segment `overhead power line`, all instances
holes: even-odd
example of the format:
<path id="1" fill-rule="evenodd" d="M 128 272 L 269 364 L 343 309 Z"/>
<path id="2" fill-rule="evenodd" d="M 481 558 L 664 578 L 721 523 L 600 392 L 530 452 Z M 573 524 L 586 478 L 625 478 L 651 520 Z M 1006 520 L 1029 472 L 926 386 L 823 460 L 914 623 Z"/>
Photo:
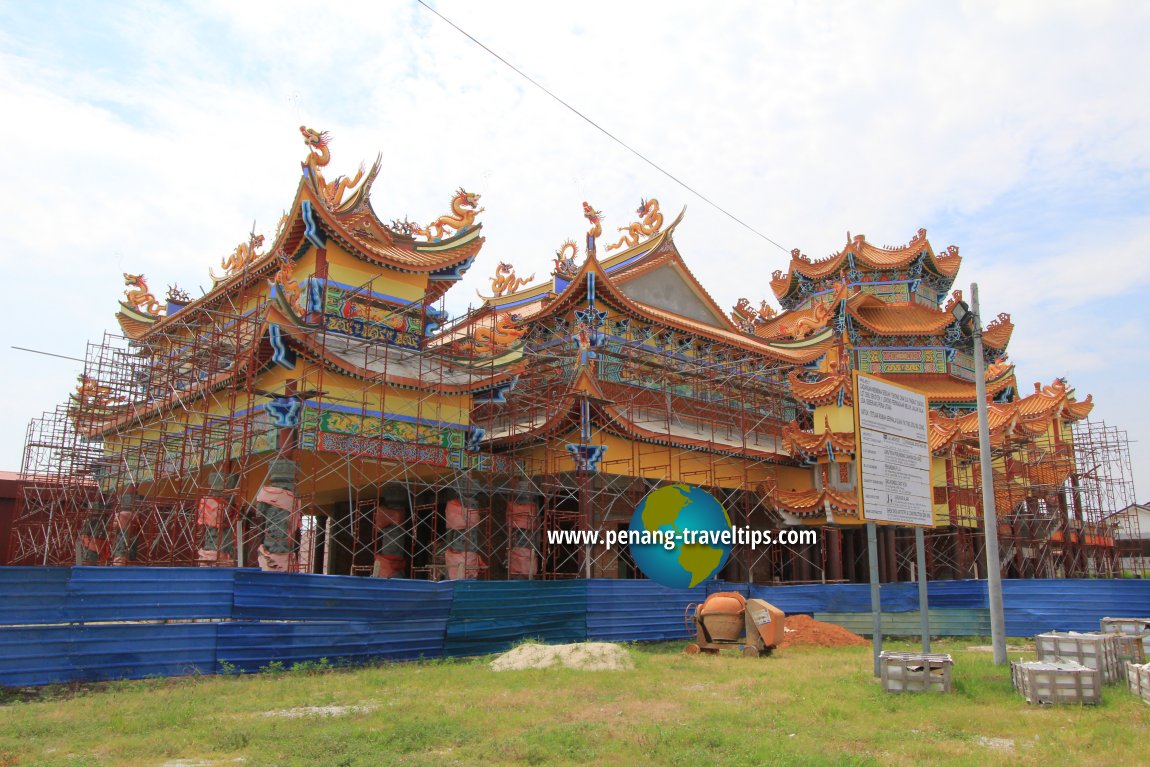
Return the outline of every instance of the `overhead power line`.
<path id="1" fill-rule="evenodd" d="M 759 237 L 785 252 L 789 250 L 768 236 L 759 231 L 653 161 L 564 100 L 453 22 L 423 0 L 416 0 L 424 7 L 516 73 L 596 129 L 677 184 L 707 204 Z"/>
<path id="2" fill-rule="evenodd" d="M 60 354 L 33 349 L 13 345 L 10 348 L 17 350 L 48 356 L 85 363 L 85 360 Z"/>

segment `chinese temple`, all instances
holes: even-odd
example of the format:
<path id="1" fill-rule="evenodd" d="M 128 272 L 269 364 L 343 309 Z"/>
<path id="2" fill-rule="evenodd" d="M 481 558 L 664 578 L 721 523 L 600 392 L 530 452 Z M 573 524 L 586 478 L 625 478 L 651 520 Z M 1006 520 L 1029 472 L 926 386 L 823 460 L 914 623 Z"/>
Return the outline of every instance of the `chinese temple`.
<path id="1" fill-rule="evenodd" d="M 212 288 L 194 300 L 174 285 L 160 301 L 143 275 L 124 274 L 127 289 L 116 314 L 120 330 L 90 344 L 74 394 L 30 426 L 22 473 L 26 491 L 9 547 L 14 564 L 257 566 L 266 570 L 415 578 L 546 579 L 580 577 L 641 577 L 625 550 L 553 543 L 547 531 L 624 529 L 645 493 L 672 481 L 704 487 L 722 501 L 735 524 L 765 529 L 819 527 L 818 543 L 734 551 L 722 577 L 755 582 L 865 581 L 867 551 L 857 499 L 852 374 L 860 370 L 909 387 L 928 396 L 935 526 L 927 534 L 930 577 L 961 578 L 984 576 L 973 339 L 982 332 L 1003 573 L 1014 578 L 1117 574 L 1125 553 L 1104 499 L 1125 446 L 1119 432 L 1087 419 L 1093 405 L 1060 379 L 1022 391 L 1006 352 L 1013 325 L 1005 313 L 981 329 L 954 282 L 962 260 L 955 246 L 936 253 L 922 229 L 903 247 L 877 247 L 858 234 L 830 257 L 813 261 L 799 251 L 768 281 L 781 310 L 745 299 L 726 312 L 697 280 L 674 242 L 686 212 L 666 213 L 656 199 L 642 199 L 630 224 L 605 234 L 601 211 L 582 203 L 582 242 L 557 237 L 558 249 L 520 278 L 514 265 L 491 259 L 494 275 L 478 309 L 450 319 L 443 299 L 468 270 L 484 266 L 480 195 L 459 188 L 445 213 L 427 224 L 381 219 L 369 203 L 381 160 L 349 177 L 331 173 L 328 134 L 300 127 L 307 151 L 295 197 L 270 238 L 252 233 L 210 271 Z M 883 526 L 879 557 L 884 581 L 913 577 L 913 532 Z"/>

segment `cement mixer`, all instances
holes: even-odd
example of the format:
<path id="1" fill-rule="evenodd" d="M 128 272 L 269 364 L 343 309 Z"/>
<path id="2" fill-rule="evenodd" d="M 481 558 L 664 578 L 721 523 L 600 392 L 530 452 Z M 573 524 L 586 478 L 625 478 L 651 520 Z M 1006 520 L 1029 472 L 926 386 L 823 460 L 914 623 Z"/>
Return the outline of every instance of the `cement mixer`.
<path id="1" fill-rule="evenodd" d="M 756 657 L 768 655 L 783 641 L 785 612 L 761 599 L 747 599 L 735 592 L 718 592 L 708 596 L 703 603 L 688 606 L 688 616 L 694 606 L 692 621 L 696 635 L 696 642 L 685 647 L 686 654 L 718 654 L 720 650 L 743 647 L 743 654 L 748 657 Z"/>

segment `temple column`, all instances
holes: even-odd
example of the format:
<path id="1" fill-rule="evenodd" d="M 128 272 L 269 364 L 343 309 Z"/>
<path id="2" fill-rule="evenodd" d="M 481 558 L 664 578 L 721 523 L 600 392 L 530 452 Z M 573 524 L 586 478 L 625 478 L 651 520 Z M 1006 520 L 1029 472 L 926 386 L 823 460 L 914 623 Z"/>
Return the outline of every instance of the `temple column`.
<path id="1" fill-rule="evenodd" d="M 264 485 L 257 492 L 255 506 L 262 523 L 263 537 L 258 550 L 259 567 L 264 571 L 286 572 L 291 570 L 296 533 L 300 525 L 300 509 L 295 493 L 296 465 L 294 461 L 280 459 L 271 462 Z"/>
<path id="2" fill-rule="evenodd" d="M 209 483 L 211 494 L 201 497 L 197 504 L 196 524 L 202 526 L 197 559 L 197 566 L 211 566 L 234 567 L 236 563 L 235 556 L 235 535 L 231 526 L 230 501 L 228 490 L 234 490 L 238 482 L 238 476 L 232 474 L 231 483 L 223 472 L 212 472 L 209 476 Z"/>
<path id="3" fill-rule="evenodd" d="M 108 530 L 109 521 L 108 510 L 103 502 L 97 499 L 90 499 L 87 505 L 87 511 L 81 523 L 80 533 L 76 541 L 75 562 L 76 566 L 93 566 L 102 564 L 108 561 L 109 555 Z"/>
<path id="4" fill-rule="evenodd" d="M 384 489 L 383 496 L 375 508 L 373 521 L 375 542 L 373 576 L 382 578 L 405 577 L 409 563 L 408 538 L 405 527 L 408 519 L 406 490 L 402 487 L 390 485 Z"/>
<path id="5" fill-rule="evenodd" d="M 843 561 L 842 532 L 841 528 L 827 526 L 825 529 L 824 544 L 826 548 L 826 576 L 828 580 L 839 581 L 843 579 Z"/>
<path id="6" fill-rule="evenodd" d="M 118 509 L 113 518 L 113 526 L 115 533 L 112 555 L 112 564 L 118 566 L 138 564 L 140 525 L 138 511 L 136 507 L 139 499 L 133 492 L 126 492 L 120 496 Z"/>
<path id="7" fill-rule="evenodd" d="M 477 578 L 481 572 L 486 571 L 486 563 L 480 553 L 479 536 L 479 526 L 482 516 L 476 497 L 478 490 L 476 483 L 469 477 L 463 477 L 457 484 L 459 497 L 448 502 L 445 510 L 446 544 L 444 555 L 446 574 L 447 579 Z"/>
<path id="8" fill-rule="evenodd" d="M 529 481 L 523 479 L 518 486 L 513 500 L 508 503 L 506 514 L 509 530 L 508 577 L 534 579 L 538 573 L 539 527 L 539 506 Z"/>

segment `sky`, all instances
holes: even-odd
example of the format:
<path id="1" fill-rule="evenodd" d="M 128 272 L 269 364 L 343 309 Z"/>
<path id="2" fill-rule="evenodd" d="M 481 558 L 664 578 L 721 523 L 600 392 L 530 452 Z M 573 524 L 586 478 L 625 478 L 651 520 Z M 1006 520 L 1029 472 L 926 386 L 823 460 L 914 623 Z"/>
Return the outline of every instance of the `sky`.
<path id="1" fill-rule="evenodd" d="M 841 250 L 850 231 L 880 245 L 903 245 L 923 226 L 936 250 L 958 244 L 964 259 L 956 288 L 978 281 L 984 321 L 1009 311 L 1016 326 L 1009 350 L 1023 392 L 1061 376 L 1097 402 L 1092 418 L 1125 430 L 1133 442 L 1133 476 L 1139 501 L 1150 501 L 1150 415 L 1145 387 L 1150 369 L 1150 46 L 1150 4 L 1139 2 L 813 2 L 526 3 L 428 0 L 439 12 L 614 135 L 778 245 L 743 227 L 612 140 L 415 2 L 268 3 L 28 2 L 0 1 L 0 142 L 6 161 L 0 181 L 0 261 L 8 287 L 0 304 L 0 469 L 19 470 L 28 420 L 54 408 L 74 389 L 79 363 L 11 349 L 18 345 L 75 358 L 112 330 L 125 272 L 144 273 L 157 296 L 176 283 L 195 295 L 252 227 L 270 238 L 281 213 L 292 201 L 304 152 L 298 125 L 331 131 L 329 178 L 384 156 L 371 201 L 382 219 L 434 220 L 460 185 L 482 195 L 485 248 L 464 281 L 448 294 L 448 309 L 464 312 L 502 260 L 543 280 L 562 241 L 585 233 L 582 200 L 604 212 L 606 232 L 629 223 L 640 198 L 656 197 L 667 214 L 689 207 L 675 240 L 697 277 L 722 306 L 770 297 L 770 272 L 787 267 L 791 247 L 817 258 Z"/>

